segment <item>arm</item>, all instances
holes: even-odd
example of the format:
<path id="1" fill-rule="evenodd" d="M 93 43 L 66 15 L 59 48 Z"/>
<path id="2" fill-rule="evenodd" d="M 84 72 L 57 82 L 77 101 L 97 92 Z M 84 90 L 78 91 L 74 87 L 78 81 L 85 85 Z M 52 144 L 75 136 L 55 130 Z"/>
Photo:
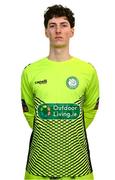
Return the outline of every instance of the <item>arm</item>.
<path id="1" fill-rule="evenodd" d="M 85 101 L 83 107 L 84 112 L 85 126 L 86 128 L 90 125 L 94 118 L 98 109 L 99 99 L 99 83 L 97 73 L 94 67 L 91 67 L 92 69 L 89 83 L 86 89 L 85 96 Z"/>
<path id="2" fill-rule="evenodd" d="M 22 73 L 21 80 L 21 94 L 22 106 L 24 115 L 30 127 L 33 128 L 33 124 L 35 111 L 34 108 L 33 95 L 32 90 L 29 83 L 27 73 L 27 69 L 25 68 Z"/>

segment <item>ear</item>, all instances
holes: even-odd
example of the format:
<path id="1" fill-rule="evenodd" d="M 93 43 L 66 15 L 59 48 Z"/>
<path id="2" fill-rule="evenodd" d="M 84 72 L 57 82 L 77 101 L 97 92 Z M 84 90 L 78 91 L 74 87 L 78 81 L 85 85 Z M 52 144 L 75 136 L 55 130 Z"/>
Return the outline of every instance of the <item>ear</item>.
<path id="1" fill-rule="evenodd" d="M 48 35 L 47 29 L 45 29 L 45 35 L 48 39 L 49 36 Z"/>
<path id="2" fill-rule="evenodd" d="M 74 35 L 74 28 L 71 28 L 71 37 L 75 36 Z"/>

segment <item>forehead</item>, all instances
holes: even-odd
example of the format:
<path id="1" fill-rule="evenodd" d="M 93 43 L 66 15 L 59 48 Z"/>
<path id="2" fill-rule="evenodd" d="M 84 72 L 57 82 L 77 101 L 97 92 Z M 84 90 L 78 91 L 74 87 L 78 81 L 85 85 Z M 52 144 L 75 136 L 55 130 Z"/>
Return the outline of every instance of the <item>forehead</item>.
<path id="1" fill-rule="evenodd" d="M 49 19 L 48 24 L 53 23 L 60 23 L 64 22 L 69 23 L 68 19 L 66 18 L 68 17 L 63 16 L 61 17 L 54 17 L 51 19 Z"/>

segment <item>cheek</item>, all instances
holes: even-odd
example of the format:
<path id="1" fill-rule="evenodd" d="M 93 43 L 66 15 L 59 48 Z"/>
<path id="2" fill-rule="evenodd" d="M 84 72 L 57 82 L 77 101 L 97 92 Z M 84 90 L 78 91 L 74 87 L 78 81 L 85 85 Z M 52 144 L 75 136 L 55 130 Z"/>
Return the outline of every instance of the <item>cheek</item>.
<path id="1" fill-rule="evenodd" d="M 49 31 L 47 34 L 49 38 L 49 39 L 53 39 L 54 35 L 54 32 L 53 31 Z"/>
<path id="2" fill-rule="evenodd" d="M 72 36 L 72 33 L 68 31 L 68 32 L 65 33 L 65 38 L 68 39 Z"/>

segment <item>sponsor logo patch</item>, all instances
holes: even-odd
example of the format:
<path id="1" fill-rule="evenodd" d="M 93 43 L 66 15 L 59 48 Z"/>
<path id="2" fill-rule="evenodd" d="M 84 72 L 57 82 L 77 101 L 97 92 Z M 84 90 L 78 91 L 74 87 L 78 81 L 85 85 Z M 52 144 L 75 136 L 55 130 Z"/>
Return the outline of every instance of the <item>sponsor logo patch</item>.
<path id="1" fill-rule="evenodd" d="M 80 106 L 78 104 L 68 103 L 55 103 L 57 104 L 51 103 L 47 103 L 49 104 L 42 104 L 38 106 L 36 112 L 37 116 L 41 118 L 42 119 L 52 119 L 50 120 L 55 119 L 53 120 L 58 119 L 70 119 L 68 120 L 77 119 L 79 117 L 80 113 Z"/>
<path id="2" fill-rule="evenodd" d="M 29 110 L 27 105 L 24 99 L 21 99 L 22 104 L 23 112 L 28 112 Z"/>

